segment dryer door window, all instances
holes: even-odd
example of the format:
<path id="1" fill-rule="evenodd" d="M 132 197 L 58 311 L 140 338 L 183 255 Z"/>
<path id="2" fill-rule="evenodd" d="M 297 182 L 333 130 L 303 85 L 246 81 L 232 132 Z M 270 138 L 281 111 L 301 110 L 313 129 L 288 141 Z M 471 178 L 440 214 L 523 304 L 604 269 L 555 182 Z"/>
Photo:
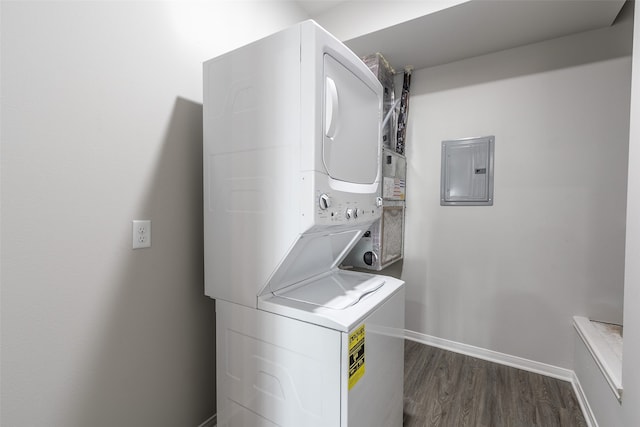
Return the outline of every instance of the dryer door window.
<path id="1" fill-rule="evenodd" d="M 323 126 L 323 159 L 326 170 L 330 177 L 337 180 L 361 184 L 369 184 L 374 183 L 378 173 L 379 140 L 380 126 L 380 98 L 376 92 L 329 54 L 324 54 L 324 103 Z"/>

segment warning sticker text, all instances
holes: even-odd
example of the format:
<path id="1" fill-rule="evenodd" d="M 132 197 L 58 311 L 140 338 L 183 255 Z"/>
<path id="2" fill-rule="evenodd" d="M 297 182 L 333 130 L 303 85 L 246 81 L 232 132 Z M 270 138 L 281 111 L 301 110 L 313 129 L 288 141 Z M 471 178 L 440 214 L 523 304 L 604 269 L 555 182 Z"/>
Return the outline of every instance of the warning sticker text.
<path id="1" fill-rule="evenodd" d="M 364 323 L 353 332 L 349 334 L 349 371 L 348 388 L 351 389 L 362 377 L 365 372 L 365 327 Z"/>

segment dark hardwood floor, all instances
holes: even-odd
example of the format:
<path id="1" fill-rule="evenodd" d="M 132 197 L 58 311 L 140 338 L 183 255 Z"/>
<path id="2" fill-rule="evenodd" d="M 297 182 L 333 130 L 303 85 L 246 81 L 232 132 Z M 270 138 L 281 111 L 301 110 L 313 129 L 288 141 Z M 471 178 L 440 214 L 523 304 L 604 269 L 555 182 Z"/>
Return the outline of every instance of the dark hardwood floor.
<path id="1" fill-rule="evenodd" d="M 541 427 L 570 426 L 587 427 L 586 423 L 570 383 L 540 375 L 428 346 L 407 340 L 405 345 L 404 398 L 404 427 L 467 427 Z"/>

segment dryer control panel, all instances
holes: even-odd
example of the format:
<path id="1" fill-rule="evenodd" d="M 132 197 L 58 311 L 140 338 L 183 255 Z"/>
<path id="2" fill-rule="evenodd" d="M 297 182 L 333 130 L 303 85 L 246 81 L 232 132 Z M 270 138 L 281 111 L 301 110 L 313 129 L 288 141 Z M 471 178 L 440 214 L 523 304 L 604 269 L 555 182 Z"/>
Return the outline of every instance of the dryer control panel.
<path id="1" fill-rule="evenodd" d="M 323 223 L 329 220 L 329 223 L 356 223 L 360 221 L 369 221 L 374 220 L 379 217 L 379 206 L 381 206 L 381 200 L 378 202 L 374 197 L 375 202 L 371 204 L 372 198 L 363 201 L 345 200 L 341 197 L 332 197 L 332 193 L 323 192 L 317 191 L 317 202 L 316 217 Z"/>
<path id="2" fill-rule="evenodd" d="M 306 198 L 301 211 L 301 216 L 303 223 L 302 229 L 304 233 L 309 232 L 315 232 L 331 228 L 346 228 L 363 229 L 380 217 L 382 212 L 382 201 L 377 191 L 371 192 L 358 192 L 348 188 L 335 188 L 331 180 L 327 175 L 315 171 L 311 171 L 303 175 L 303 194 L 313 195 L 312 197 Z"/>

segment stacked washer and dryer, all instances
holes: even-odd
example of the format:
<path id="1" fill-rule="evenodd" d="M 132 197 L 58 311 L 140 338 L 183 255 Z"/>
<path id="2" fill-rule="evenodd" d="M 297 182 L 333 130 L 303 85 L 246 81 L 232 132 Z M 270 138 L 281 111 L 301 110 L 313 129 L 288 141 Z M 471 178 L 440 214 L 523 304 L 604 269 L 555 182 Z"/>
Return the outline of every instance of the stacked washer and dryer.
<path id="1" fill-rule="evenodd" d="M 374 221 L 381 217 L 381 148 L 382 86 L 362 61 L 345 46 L 310 20 L 204 63 L 204 205 L 205 293 L 216 300 L 217 392 L 217 426 L 393 427 L 402 425 L 403 373 L 404 282 L 395 278 L 338 269 L 340 263 Z"/>

